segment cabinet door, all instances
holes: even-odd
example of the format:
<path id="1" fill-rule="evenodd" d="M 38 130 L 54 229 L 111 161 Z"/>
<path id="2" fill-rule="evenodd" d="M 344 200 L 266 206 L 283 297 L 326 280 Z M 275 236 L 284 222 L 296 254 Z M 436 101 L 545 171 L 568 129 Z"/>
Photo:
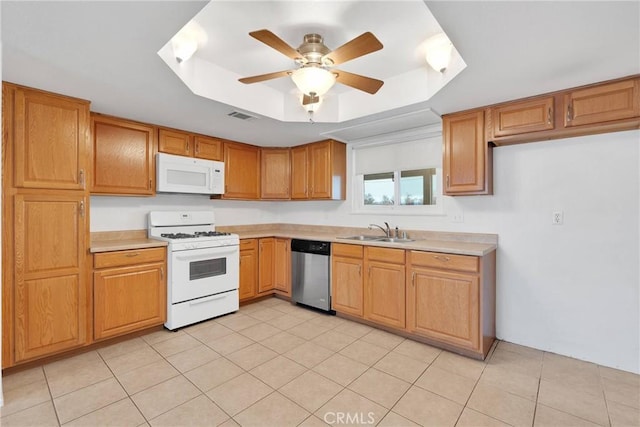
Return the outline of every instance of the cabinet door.
<path id="1" fill-rule="evenodd" d="M 166 284 L 164 272 L 165 263 L 156 263 L 143 265 L 101 270 L 94 272 L 94 336 L 96 340 L 120 335 L 147 327 L 163 324 L 166 320 Z"/>
<path id="2" fill-rule="evenodd" d="M 233 143 L 224 143 L 225 173 L 225 191 L 224 198 L 233 199 L 258 199 L 260 191 L 260 152 L 259 147 Z"/>
<path id="3" fill-rule="evenodd" d="M 484 132 L 484 111 L 449 115 L 443 117 L 444 146 L 443 161 L 444 174 L 445 178 L 444 193 L 448 195 L 477 194 L 491 194 L 490 174 L 487 168 L 488 150 L 488 145 L 485 141 Z"/>
<path id="4" fill-rule="evenodd" d="M 330 199 L 332 196 L 331 177 L 332 179 L 331 168 L 331 141 L 317 142 L 319 143 L 310 144 L 309 149 L 310 164 L 309 175 L 309 190 L 310 198 L 315 199 Z"/>
<path id="5" fill-rule="evenodd" d="M 189 133 L 165 129 L 160 129 L 158 137 L 158 151 L 160 152 L 177 155 L 188 156 L 193 156 L 192 139 Z"/>
<path id="6" fill-rule="evenodd" d="M 88 102 L 22 88 L 18 88 L 15 93 L 14 120 L 15 186 L 25 188 L 68 189 L 84 189 L 87 171 L 89 138 L 89 106 Z"/>
<path id="7" fill-rule="evenodd" d="M 275 290 L 287 296 L 291 296 L 291 266 L 290 239 L 275 238 L 274 261 L 274 284 Z"/>
<path id="8" fill-rule="evenodd" d="M 93 160 L 94 168 L 90 191 L 92 193 L 138 195 L 155 195 L 155 165 L 154 161 L 155 139 L 155 128 L 152 126 L 116 118 L 97 115 L 92 115 L 91 119 Z"/>
<path id="9" fill-rule="evenodd" d="M 239 275 L 240 279 L 239 288 L 239 299 L 242 300 L 249 299 L 255 297 L 257 293 L 258 277 L 258 265 L 257 250 L 255 249 L 240 250 L 240 268 Z"/>
<path id="10" fill-rule="evenodd" d="M 198 135 L 197 134 L 194 138 L 195 145 L 194 149 L 195 153 L 195 157 L 205 159 L 219 161 L 223 161 L 222 148 L 222 141 L 217 139 Z"/>
<path id="11" fill-rule="evenodd" d="M 598 85 L 588 88 L 570 91 L 564 95 L 564 105 L 565 127 L 571 127 L 589 124 L 593 124 L 636 117 L 640 116 L 640 79 L 631 79 L 624 81 Z"/>
<path id="12" fill-rule="evenodd" d="M 414 267 L 410 272 L 407 296 L 407 313 L 408 323 L 407 328 L 411 332 L 451 344 L 475 350 L 480 349 L 479 312 L 479 281 L 478 276 L 424 269 Z"/>
<path id="13" fill-rule="evenodd" d="M 332 256 L 332 269 L 331 273 L 332 277 L 331 283 L 332 289 L 332 309 L 339 312 L 361 317 L 363 316 L 363 278 L 362 273 L 363 263 L 362 259 Z"/>
<path id="14" fill-rule="evenodd" d="M 291 150 L 291 199 L 307 199 L 309 196 L 308 190 L 309 186 L 308 173 L 308 146 L 293 147 Z"/>
<path id="15" fill-rule="evenodd" d="M 290 158 L 290 149 L 281 149 L 263 148 L 261 151 L 261 199 L 290 199 L 290 193 L 291 173 Z"/>
<path id="16" fill-rule="evenodd" d="M 405 329 L 405 307 L 406 303 L 405 290 L 405 269 L 404 265 L 393 264 L 366 260 L 365 264 L 367 275 L 365 280 L 364 317 L 371 321 L 396 328 Z"/>
<path id="17" fill-rule="evenodd" d="M 83 345 L 87 342 L 87 308 L 88 300 L 86 268 L 87 263 L 85 237 L 88 233 L 86 213 L 88 208 L 84 197 L 72 195 L 16 195 L 14 225 L 15 250 L 14 327 L 15 344 L 14 353 L 16 362 L 40 357 Z"/>
<path id="18" fill-rule="evenodd" d="M 501 137 L 554 129 L 554 97 L 550 96 L 526 101 L 520 101 L 497 107 L 491 109 L 492 128 L 494 137 Z"/>
<path id="19" fill-rule="evenodd" d="M 259 240 L 259 256 L 258 267 L 259 271 L 258 288 L 258 293 L 262 293 L 274 290 L 274 260 L 275 238 L 263 238 Z"/>

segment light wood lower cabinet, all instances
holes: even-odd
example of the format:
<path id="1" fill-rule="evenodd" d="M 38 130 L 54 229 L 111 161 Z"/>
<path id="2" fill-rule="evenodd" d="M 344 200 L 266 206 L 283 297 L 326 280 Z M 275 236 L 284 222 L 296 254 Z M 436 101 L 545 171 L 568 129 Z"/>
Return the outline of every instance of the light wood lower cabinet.
<path id="1" fill-rule="evenodd" d="M 166 321 L 167 308 L 166 303 L 166 248 L 161 248 L 98 253 L 94 255 L 94 339 L 99 340 L 125 334 L 137 330 L 162 324 Z"/>
<path id="2" fill-rule="evenodd" d="M 274 290 L 274 261 L 275 239 L 270 237 L 271 238 L 263 238 L 259 239 L 259 247 L 258 268 L 259 272 L 258 276 L 258 293 L 261 294 Z"/>
<path id="3" fill-rule="evenodd" d="M 400 249 L 392 249 L 372 247 L 364 247 L 364 266 L 367 273 L 364 282 L 365 293 L 364 298 L 364 318 L 381 324 L 401 329 L 405 329 L 405 251 Z"/>
<path id="4" fill-rule="evenodd" d="M 63 195 L 43 194 L 14 195 L 14 263 L 13 302 L 13 319 L 13 362 L 17 363 L 57 353 L 87 344 L 87 308 L 89 300 L 87 285 L 87 262 L 85 236 L 87 231 L 86 198 L 81 194 L 68 194 Z"/>
<path id="5" fill-rule="evenodd" d="M 240 239 L 240 256 L 239 287 L 239 300 L 241 301 L 253 298 L 257 295 L 258 289 L 258 239 Z"/>
<path id="6" fill-rule="evenodd" d="M 287 297 L 291 297 L 291 239 L 279 238 L 275 238 L 274 255 L 274 285 L 275 291 L 279 294 Z"/>
<path id="7" fill-rule="evenodd" d="M 364 313 L 363 282 L 363 247 L 359 245 L 340 244 L 336 243 L 332 245 L 332 259 L 331 278 L 332 296 L 331 301 L 333 310 L 355 316 L 362 317 Z"/>
<path id="8" fill-rule="evenodd" d="M 495 251 L 484 257 L 480 257 L 413 251 L 408 252 L 407 288 L 407 331 L 456 348 L 467 350 L 483 357 L 487 354 L 495 338 Z"/>

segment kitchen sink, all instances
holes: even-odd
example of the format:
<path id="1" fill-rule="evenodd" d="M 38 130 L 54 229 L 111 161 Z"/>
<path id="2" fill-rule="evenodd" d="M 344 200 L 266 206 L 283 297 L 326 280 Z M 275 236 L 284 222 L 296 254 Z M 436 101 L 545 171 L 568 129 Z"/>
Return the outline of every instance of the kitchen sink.
<path id="1" fill-rule="evenodd" d="M 404 243 L 413 242 L 413 239 L 401 238 L 397 238 L 380 236 L 358 235 L 359 236 L 339 237 L 337 238 L 349 240 L 368 241 L 386 242 L 391 243 Z"/>
<path id="2" fill-rule="evenodd" d="M 385 239 L 387 237 L 379 236 L 362 235 L 359 235 L 355 236 L 343 237 L 339 237 L 337 238 L 349 240 L 370 241 L 377 241 L 381 239 Z"/>
<path id="3" fill-rule="evenodd" d="M 403 238 L 384 237 L 380 237 L 382 238 L 376 239 L 376 241 L 394 243 L 406 243 L 415 241 L 413 239 Z"/>

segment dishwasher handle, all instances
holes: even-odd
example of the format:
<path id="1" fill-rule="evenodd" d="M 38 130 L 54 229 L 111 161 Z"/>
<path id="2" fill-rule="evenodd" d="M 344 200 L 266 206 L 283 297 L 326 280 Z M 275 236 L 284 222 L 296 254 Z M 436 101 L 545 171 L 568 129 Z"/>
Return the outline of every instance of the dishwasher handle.
<path id="1" fill-rule="evenodd" d="M 295 239 L 291 239 L 291 252 L 298 252 L 321 255 L 329 256 L 331 251 L 331 243 L 329 242 L 307 240 Z"/>

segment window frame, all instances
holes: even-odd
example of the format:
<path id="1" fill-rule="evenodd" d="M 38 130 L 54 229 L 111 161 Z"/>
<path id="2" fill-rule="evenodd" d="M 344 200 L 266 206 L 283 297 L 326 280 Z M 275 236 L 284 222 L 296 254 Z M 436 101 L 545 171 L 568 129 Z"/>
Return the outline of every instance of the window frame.
<path id="1" fill-rule="evenodd" d="M 364 174 L 356 174 L 356 163 L 357 151 L 368 146 L 389 145 L 420 140 L 421 139 L 442 138 L 442 130 L 440 125 L 434 125 L 381 135 L 360 140 L 351 144 L 351 171 L 350 175 L 352 183 L 352 205 L 351 214 L 372 214 L 395 215 L 445 216 L 444 208 L 443 181 L 442 165 L 426 164 L 419 168 L 412 168 L 411 170 L 435 168 L 436 189 L 434 196 L 436 203 L 432 205 L 401 205 L 400 180 L 402 170 L 394 170 L 382 171 L 378 173 L 394 173 L 394 205 L 364 205 Z"/>

